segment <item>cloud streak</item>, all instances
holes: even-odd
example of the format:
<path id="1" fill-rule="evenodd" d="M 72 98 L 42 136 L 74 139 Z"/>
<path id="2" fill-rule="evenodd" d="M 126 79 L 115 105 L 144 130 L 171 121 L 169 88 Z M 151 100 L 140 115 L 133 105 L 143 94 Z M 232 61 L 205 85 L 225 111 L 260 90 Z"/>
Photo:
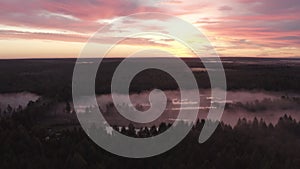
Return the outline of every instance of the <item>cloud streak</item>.
<path id="1" fill-rule="evenodd" d="M 237 55 L 235 48 L 240 47 L 244 49 L 241 55 L 245 56 L 262 55 L 267 50 L 274 54 L 285 56 L 297 56 L 299 53 L 291 51 L 288 55 L 284 54 L 277 48 L 295 48 L 295 51 L 300 50 L 300 20 L 298 16 L 300 15 L 300 0 L 266 0 L 262 1 L 258 0 L 228 0 L 220 2 L 214 2 L 206 0 L 199 1 L 163 0 L 159 1 L 153 0 L 116 0 L 112 1 L 102 0 L 86 0 L 82 1 L 54 0 L 30 0 L 26 1 L 16 0 L 2 0 L 0 3 L 0 22 L 3 27 L 0 31 L 0 37 L 2 40 L 25 39 L 34 39 L 84 43 L 90 35 L 106 24 L 111 22 L 117 18 L 139 12 L 161 12 L 183 18 L 203 30 L 215 46 L 222 56 L 228 56 Z M 163 46 L 168 44 L 168 42 L 161 43 L 147 38 L 136 38 L 127 41 L 128 45 L 158 45 Z M 144 30 L 159 29 L 159 25 L 142 25 Z M 129 31 L 134 28 L 129 27 L 121 30 L 123 31 Z M 105 43 L 109 44 L 109 40 L 104 40 L 100 39 L 101 43 Z M 138 23 L 139 19 L 127 24 L 129 25 Z M 149 14 L 148 18 L 140 18 L 140 20 L 149 19 L 153 19 Z M 42 32 L 37 32 L 34 30 L 45 30 Z M 4 27 L 13 27 L 13 29 L 7 29 Z"/>

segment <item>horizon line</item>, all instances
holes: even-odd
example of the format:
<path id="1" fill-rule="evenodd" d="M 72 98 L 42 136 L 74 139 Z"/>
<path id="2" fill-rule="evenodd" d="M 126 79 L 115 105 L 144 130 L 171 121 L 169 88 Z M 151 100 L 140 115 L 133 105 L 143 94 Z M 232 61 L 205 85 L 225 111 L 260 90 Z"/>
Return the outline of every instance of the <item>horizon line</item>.
<path id="1" fill-rule="evenodd" d="M 71 60 L 76 59 L 99 59 L 99 57 L 87 57 L 83 58 L 75 57 L 39 57 L 34 57 L 30 58 L 0 58 L 0 60 L 46 60 L 59 59 L 63 59 L 67 60 L 69 59 Z M 219 56 L 219 58 L 240 58 L 259 59 L 300 59 L 300 56 L 282 57 L 276 57 L 258 56 Z M 202 59 L 198 57 L 167 57 L 169 56 L 161 57 L 152 57 L 148 56 L 150 57 L 134 57 L 130 59 L 148 59 L 152 58 L 165 59 L 175 58 L 188 59 Z M 129 57 L 104 57 L 101 59 L 124 59 Z M 215 57 L 201 57 L 204 58 L 217 58 Z"/>

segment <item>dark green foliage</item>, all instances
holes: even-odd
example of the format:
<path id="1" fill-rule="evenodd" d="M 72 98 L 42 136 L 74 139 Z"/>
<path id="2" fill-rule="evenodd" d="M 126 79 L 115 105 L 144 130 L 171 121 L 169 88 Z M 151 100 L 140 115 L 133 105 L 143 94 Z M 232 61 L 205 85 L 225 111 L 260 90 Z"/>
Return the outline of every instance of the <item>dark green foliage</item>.
<path id="1" fill-rule="evenodd" d="M 62 101 L 71 100 L 71 94 L 72 78 L 75 61 L 75 59 L 38 59 L 34 60 L 0 60 L 0 85 L 1 83 L 0 93 L 21 92 L 26 91 L 53 98 Z M 231 61 L 234 63 L 223 63 L 227 80 L 227 86 L 229 90 L 248 89 L 262 89 L 272 91 L 300 91 L 300 64 L 279 64 L 281 59 L 246 58 L 221 58 L 225 61 Z M 139 92 L 156 88 L 164 90 L 176 90 L 178 86 L 172 77 L 165 72 L 153 69 L 149 69 L 139 73 L 132 81 L 130 87 L 130 92 Z M 111 80 L 115 69 L 119 64 L 122 59 L 106 59 L 101 65 L 98 71 L 97 77 L 95 81 L 96 91 L 97 94 L 110 93 Z M 208 76 L 206 72 L 194 72 L 199 88 L 210 88 L 210 84 Z M 188 66 L 195 68 L 203 67 L 199 59 L 184 59 Z M 178 74 L 184 76 L 184 71 L 178 70 Z M 290 59 L 291 63 L 294 59 Z M 266 64 L 261 64 L 267 61 Z"/>
<path id="2" fill-rule="evenodd" d="M 221 123 L 211 138 L 202 145 L 197 141 L 205 120 L 198 120 L 186 138 L 179 144 L 169 151 L 161 155 L 145 159 L 129 159 L 113 155 L 99 147 L 89 139 L 78 125 L 71 128 L 60 127 L 60 130 L 50 130 L 41 122 L 46 119 L 45 111 L 51 108 L 52 104 L 59 102 L 66 102 L 66 112 L 70 112 L 71 88 L 72 74 L 75 60 L 62 59 L 64 60 L 20 60 L 16 61 L 0 60 L 0 93 L 26 91 L 39 94 L 46 98 L 51 98 L 50 102 L 37 101 L 29 103 L 26 109 L 19 108 L 15 110 L 10 106 L 0 110 L 0 169 L 137 169 L 248 169 L 298 169 L 300 165 L 300 123 L 288 116 L 284 116 L 279 119 L 277 124 L 267 124 L 261 119 L 255 119 L 251 121 L 240 119 L 236 126 L 232 127 Z M 289 90 L 300 91 L 300 66 L 294 66 L 275 64 L 266 65 L 254 64 L 224 64 L 229 89 L 262 89 L 276 91 L 284 91 Z M 142 76 L 136 77 L 131 84 L 131 90 L 137 92 L 157 87 L 161 89 L 176 89 L 177 86 L 169 76 L 158 71 L 153 72 L 145 71 Z M 160 126 L 142 127 L 137 132 L 134 125 L 120 128 L 113 126 L 120 133 L 133 137 L 150 137 L 162 133 L 171 126 L 162 122 Z M 96 93 L 110 93 L 110 81 L 114 68 L 118 65 L 120 60 L 104 63 L 99 71 L 104 76 L 99 76 L 96 81 Z M 210 85 L 206 73 L 200 72 L 194 72 L 200 87 L 209 89 Z M 246 105 L 237 105 L 254 112 L 253 105 L 261 105 L 258 110 L 264 110 L 267 104 L 274 105 L 278 102 L 263 100 L 265 101 Z M 186 62 L 192 67 L 204 66 L 197 64 L 197 61 L 187 59 Z"/>
<path id="3" fill-rule="evenodd" d="M 14 118 L 7 117 L 0 120 L 0 169 L 15 169 L 19 168 L 38 169 L 70 169 L 127 169 L 137 168 L 150 169 L 154 168 L 169 169 L 192 169 L 196 168 L 211 169 L 230 169 L 240 168 L 255 169 L 260 168 L 269 169 L 297 169 L 300 165 L 300 123 L 289 116 L 284 116 L 280 118 L 275 126 L 266 124 L 262 119 L 254 119 L 252 122 L 245 119 L 240 119 L 235 127 L 220 123 L 216 131 L 210 139 L 203 144 L 199 144 L 197 141 L 204 122 L 203 120 L 197 122 L 186 138 L 179 144 L 167 152 L 158 156 L 144 159 L 129 159 L 113 155 L 100 148 L 90 140 L 86 134 L 78 127 L 62 130 L 59 135 L 54 134 L 33 122 L 31 117 L 26 117 L 26 112 L 29 112 L 30 107 L 20 112 L 15 112 Z M 150 129 L 146 127 L 136 132 L 135 128 L 131 123 L 127 128 L 123 127 L 120 132 L 129 136 L 136 137 L 147 137 L 156 135 L 168 129 L 169 125 L 162 123 L 159 127 L 153 126 Z M 118 126 L 113 126 L 118 130 Z"/>

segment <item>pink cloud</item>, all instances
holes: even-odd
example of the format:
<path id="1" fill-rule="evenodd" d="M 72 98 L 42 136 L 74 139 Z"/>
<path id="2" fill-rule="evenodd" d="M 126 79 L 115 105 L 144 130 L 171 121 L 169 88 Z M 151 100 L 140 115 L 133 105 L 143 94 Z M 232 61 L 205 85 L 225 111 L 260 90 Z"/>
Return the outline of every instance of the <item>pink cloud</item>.
<path id="1" fill-rule="evenodd" d="M 94 21 L 101 19 L 112 19 L 112 18 L 138 12 L 153 11 L 159 11 L 159 9 L 151 6 L 143 6 L 142 1 L 124 0 L 115 0 L 111 1 L 103 0 L 89 0 L 79 1 L 57 0 L 30 0 L 26 1 L 18 0 L 2 0 L 0 3 L 0 22 L 3 24 L 13 26 L 22 26 L 44 28 L 68 30 L 79 32 L 87 32 L 89 33 L 94 32 L 104 25 Z M 57 14 L 52 16 L 46 14 Z M 69 16 L 69 18 L 63 17 L 61 16 Z"/>
<path id="2" fill-rule="evenodd" d="M 300 1 L 298 0 L 256 0 L 235 0 L 236 2 L 245 3 L 246 3 L 251 10 L 257 13 L 272 14 L 278 15 L 283 14 L 286 12 L 296 12 L 300 10 Z"/>
<path id="3" fill-rule="evenodd" d="M 151 6 L 147 6 L 143 5 L 142 1 L 136 0 L 138 1 L 132 0 L 91 0 L 79 1 L 57 0 L 51 0 L 53 1 L 46 0 L 41 1 L 41 7 L 46 10 L 51 12 L 64 14 L 71 15 L 78 18 L 85 20 L 95 20 L 114 17 L 118 16 L 122 16 L 130 14 L 139 12 L 154 11 L 159 11 L 159 9 Z"/>
<path id="4" fill-rule="evenodd" d="M 81 36 L 77 34 L 69 34 L 51 33 L 47 33 L 33 32 L 23 31 L 5 30 L 0 30 L 0 38 L 3 39 L 31 39 L 50 40 L 62 41 L 71 42 L 85 42 L 87 41 L 89 37 L 85 36 Z"/>
<path id="5" fill-rule="evenodd" d="M 219 10 L 224 11 L 232 10 L 233 8 L 229 6 L 224 5 L 226 6 L 221 6 L 219 9 Z"/>
<path id="6" fill-rule="evenodd" d="M 288 46 L 299 46 L 300 28 L 300 0 L 232 0 L 222 1 L 222 3 L 205 0 L 201 1 L 193 0 L 189 1 L 175 0 L 164 1 L 146 0 L 83 0 L 79 1 L 59 0 L 0 0 L 0 24 L 18 27 L 21 29 L 13 30 L 2 30 L 0 37 L 6 39 L 10 38 L 37 39 L 47 39 L 52 40 L 81 42 L 86 41 L 88 37 L 77 33 L 89 34 L 95 32 L 106 23 L 96 22 L 98 20 L 111 19 L 139 12 L 163 12 L 172 15 L 198 15 L 205 14 L 206 10 L 210 13 L 211 19 L 198 18 L 200 19 L 194 23 L 201 24 L 202 27 L 215 35 L 224 39 L 232 39 L 227 42 L 237 46 L 239 44 L 245 47 L 253 48 L 257 46 L 277 47 Z M 47 29 L 65 31 L 73 31 L 70 33 L 61 34 L 51 33 L 38 33 L 22 31 L 22 27 L 27 27 L 37 29 Z M 126 43 L 134 45 L 137 44 L 143 45 L 147 44 L 156 45 L 166 45 L 146 39 L 128 39 Z M 139 25 L 142 29 L 149 30 L 160 30 L 160 25 Z M 139 18 L 140 20 L 153 19 L 158 19 L 150 15 L 145 18 Z M 139 20 L 128 21 L 128 25 L 136 24 Z M 104 43 L 110 43 L 109 39 L 98 39 Z M 129 25 L 124 31 L 131 29 Z M 162 20 L 165 18 L 157 18 Z"/>
<path id="7" fill-rule="evenodd" d="M 22 31 L 2 30 L 0 30 L 0 38 L 3 39 L 30 39 L 51 40 L 61 41 L 74 42 L 87 42 L 89 38 L 89 36 L 85 36 L 76 34 L 72 34 L 52 33 L 46 33 L 34 32 Z M 124 38 L 119 44 L 127 45 L 142 46 L 155 46 L 166 47 L 170 45 L 166 44 L 171 41 L 173 41 L 173 39 L 162 39 L 161 41 L 166 42 L 164 43 L 157 42 L 152 39 L 148 38 L 141 38 L 139 37 L 135 38 L 131 38 L 127 37 L 129 38 Z M 99 37 L 92 41 L 100 44 L 111 44 L 115 42 L 115 39 L 119 39 L 119 37 Z"/>

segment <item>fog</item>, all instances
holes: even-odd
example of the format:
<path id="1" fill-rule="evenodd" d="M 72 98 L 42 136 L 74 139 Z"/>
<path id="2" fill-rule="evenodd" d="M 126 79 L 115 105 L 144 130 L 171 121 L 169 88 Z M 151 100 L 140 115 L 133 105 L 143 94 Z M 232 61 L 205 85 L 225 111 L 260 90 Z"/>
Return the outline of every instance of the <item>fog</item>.
<path id="1" fill-rule="evenodd" d="M 226 106 L 221 120 L 227 124 L 235 125 L 239 118 L 245 118 L 251 120 L 256 116 L 258 119 L 263 118 L 268 123 L 276 123 L 280 116 L 285 114 L 290 115 L 300 121 L 299 109 L 300 111 L 300 94 L 285 92 L 273 92 L 258 90 L 246 91 L 248 90 L 239 90 L 237 91 L 227 91 L 227 100 L 217 100 L 220 101 L 226 102 Z M 164 121 L 169 122 L 175 121 L 180 109 L 199 109 L 198 118 L 206 118 L 209 109 L 215 108 L 212 103 L 216 101 L 216 99 L 211 97 L 211 90 L 200 90 L 199 94 L 200 96 L 200 107 L 193 105 L 194 101 L 184 98 L 180 98 L 180 91 L 164 91 L 168 101 L 165 110 L 160 117 L 151 124 L 155 123 L 156 124 Z M 101 95 L 97 96 L 98 104 L 102 111 L 102 112 L 107 119 L 111 119 L 110 122 L 120 123 L 125 125 L 131 122 L 127 120 L 117 112 L 113 103 L 111 95 L 107 94 L 108 95 Z M 145 92 L 130 95 L 131 103 L 129 104 L 124 102 L 122 105 L 124 109 L 134 112 L 133 107 L 140 111 L 146 111 L 150 106 L 148 98 L 150 92 L 146 91 Z M 125 95 L 121 94 L 115 94 L 120 99 L 125 99 Z M 87 98 L 82 105 L 95 106 L 88 104 L 89 100 Z M 189 90 L 185 92 L 198 92 L 195 90 Z M 86 107 L 82 106 L 82 112 L 84 112 Z M 144 118 L 148 118 L 146 113 Z M 134 113 L 132 113 L 133 117 Z"/>
<path id="2" fill-rule="evenodd" d="M 32 93 L 26 92 L 22 92 L 20 93 L 16 93 L 0 94 L 0 108 L 2 109 L 6 109 L 9 104 L 12 108 L 17 108 L 19 105 L 23 107 L 23 108 L 27 106 L 27 104 L 31 101 L 35 101 L 40 97 L 37 95 Z"/>
<path id="3" fill-rule="evenodd" d="M 290 115 L 295 119 L 300 120 L 300 97 L 300 93 L 278 92 L 274 92 L 258 90 L 246 91 L 248 90 L 240 90 L 236 91 L 227 91 L 227 100 L 218 100 L 218 102 L 226 102 L 226 106 L 221 119 L 224 123 L 228 124 L 235 125 L 239 118 L 244 118 L 251 120 L 255 117 L 264 119 L 268 123 L 276 123 L 280 117 L 285 114 Z M 216 99 L 211 97 L 211 91 L 207 89 L 199 91 L 200 99 L 200 106 L 194 106 L 199 104 L 193 100 L 189 100 L 186 98 L 180 98 L 180 91 L 164 91 L 167 99 L 166 107 L 159 118 L 148 124 L 157 124 L 163 122 L 174 122 L 177 118 L 178 112 L 183 109 L 188 110 L 193 110 L 197 109 L 199 111 L 198 118 L 205 119 L 210 109 L 214 109 L 214 103 Z M 116 109 L 110 94 L 98 95 L 97 98 L 98 105 L 92 105 L 90 98 L 86 98 L 80 102 L 80 106 L 78 109 L 77 113 L 83 113 L 87 111 L 87 108 L 99 106 L 104 116 L 112 123 L 123 125 L 127 125 L 130 121 L 124 118 Z M 3 111 L 9 105 L 13 108 L 17 108 L 20 104 L 24 109 L 30 101 L 36 101 L 39 97 L 38 95 L 26 92 L 20 93 L 0 94 L 0 107 Z M 149 91 L 130 95 L 131 103 L 122 103 L 121 108 L 130 112 L 134 117 L 135 109 L 142 112 L 148 110 L 151 106 L 149 102 Z M 58 104 L 49 111 L 62 112 L 65 107 L 65 103 L 56 103 Z M 115 94 L 120 100 L 125 100 L 126 96 L 122 94 Z M 184 92 L 194 93 L 197 90 L 188 90 Z M 150 118 L 150 115 L 144 113 L 145 118 Z M 186 118 L 189 118 L 187 114 Z"/>

